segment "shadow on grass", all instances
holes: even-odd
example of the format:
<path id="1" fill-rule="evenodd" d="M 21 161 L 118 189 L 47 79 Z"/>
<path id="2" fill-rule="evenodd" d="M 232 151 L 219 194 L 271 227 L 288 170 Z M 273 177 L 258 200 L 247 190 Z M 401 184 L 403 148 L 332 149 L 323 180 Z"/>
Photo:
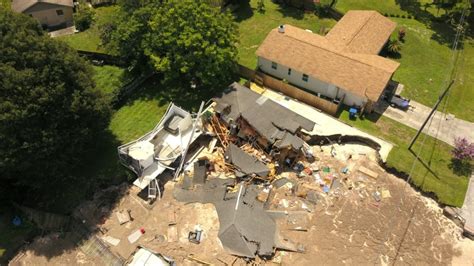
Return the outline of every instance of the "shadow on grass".
<path id="1" fill-rule="evenodd" d="M 252 7 L 250 6 L 250 2 L 244 1 L 242 1 L 242 2 L 235 12 L 233 12 L 235 19 L 235 21 L 239 23 L 250 18 L 254 15 L 254 11 Z"/>
<path id="2" fill-rule="evenodd" d="M 300 20 L 304 18 L 305 12 L 303 9 L 299 9 L 288 5 L 284 3 L 279 3 L 278 6 L 277 11 L 281 13 L 283 16 L 284 17 L 290 17 L 295 19 Z"/>
<path id="3" fill-rule="evenodd" d="M 467 161 L 458 160 L 453 158 L 448 166 L 453 172 L 454 173 L 459 176 L 469 176 L 472 172 L 473 168 L 471 162 Z"/>
<path id="4" fill-rule="evenodd" d="M 450 46 L 453 44 L 455 37 L 455 28 L 450 22 L 451 18 L 445 15 L 438 17 L 427 11 L 427 6 L 426 4 L 422 6 L 420 2 L 416 1 L 400 0 L 395 0 L 396 4 L 399 5 L 401 10 L 405 11 L 416 19 L 424 24 L 435 32 L 430 38 L 442 45 Z M 456 17 L 454 18 L 456 22 L 459 22 L 461 14 L 458 13 Z M 462 49 L 462 43 L 461 42 L 457 48 Z M 472 20 L 472 14 L 471 17 Z"/>
<path id="5" fill-rule="evenodd" d="M 189 88 L 187 89 L 179 85 L 174 85 L 170 84 L 166 85 L 161 84 L 161 75 L 155 75 L 144 82 L 141 88 L 133 93 L 133 95 L 122 105 L 132 105 L 135 100 L 157 100 L 159 106 L 167 105 L 171 102 L 189 111 L 197 111 L 202 101 L 206 102 L 216 95 L 217 91 L 213 90 L 201 90 Z"/>
<path id="6" fill-rule="evenodd" d="M 367 120 L 372 122 L 375 123 L 379 120 L 382 115 L 378 113 L 374 112 L 370 113 L 361 115 L 359 112 L 355 118 L 348 118 L 352 121 L 362 120 L 361 121 Z M 342 115 L 345 115 L 349 116 L 349 109 L 352 107 L 345 105 L 344 105 L 340 108 L 339 108 L 335 116 L 337 118 L 341 118 Z"/>

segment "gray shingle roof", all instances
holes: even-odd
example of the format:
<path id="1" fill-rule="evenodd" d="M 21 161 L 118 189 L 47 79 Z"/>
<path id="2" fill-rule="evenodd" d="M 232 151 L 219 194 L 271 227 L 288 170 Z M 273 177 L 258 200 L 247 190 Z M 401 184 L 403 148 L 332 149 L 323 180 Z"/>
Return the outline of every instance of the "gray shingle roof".
<path id="1" fill-rule="evenodd" d="M 277 146 L 282 147 L 285 145 L 292 145 L 294 149 L 299 149 L 304 142 L 293 134 L 301 128 L 311 132 L 315 123 L 305 118 L 268 98 L 253 91 L 235 82 L 219 96 L 214 99 L 217 104 L 215 107 L 216 112 L 224 114 L 223 118 L 228 122 L 231 120 L 236 120 L 240 116 L 246 120 L 257 132 L 272 143 L 280 140 L 284 141 Z"/>
<path id="2" fill-rule="evenodd" d="M 266 177 L 269 173 L 269 170 L 267 166 L 242 150 L 234 144 L 230 143 L 225 153 L 226 161 L 232 164 L 237 167 L 238 171 L 236 174 L 239 177 L 252 174 L 255 174 L 262 177 Z"/>

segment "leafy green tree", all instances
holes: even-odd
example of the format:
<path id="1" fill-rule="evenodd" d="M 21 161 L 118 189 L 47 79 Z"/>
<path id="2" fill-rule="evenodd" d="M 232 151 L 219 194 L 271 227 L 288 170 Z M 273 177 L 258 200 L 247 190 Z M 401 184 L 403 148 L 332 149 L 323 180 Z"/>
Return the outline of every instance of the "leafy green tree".
<path id="1" fill-rule="evenodd" d="M 57 191 L 48 191 L 48 187 L 63 182 L 67 182 L 81 166 L 81 155 L 94 145 L 94 137 L 107 126 L 111 110 L 106 97 L 96 89 L 91 77 L 93 73 L 89 65 L 64 43 L 50 38 L 43 32 L 34 19 L 0 8 L 0 90 L 0 188 L 21 197 L 26 194 L 57 193 Z"/>
<path id="2" fill-rule="evenodd" d="M 87 29 L 91 26 L 94 21 L 94 12 L 91 8 L 87 7 L 85 7 L 78 10 L 78 11 L 74 16 L 75 25 L 76 27 L 79 31 L 83 31 Z"/>
<path id="3" fill-rule="evenodd" d="M 110 46 L 115 49 L 124 57 L 125 61 L 130 63 L 133 69 L 142 71 L 148 69 L 162 73 L 164 84 L 177 85 L 182 88 L 194 87 L 209 90 L 221 88 L 231 81 L 236 70 L 237 45 L 237 27 L 230 14 L 221 12 L 219 8 L 214 7 L 203 1 L 183 0 L 169 0 L 159 5 L 155 4 L 146 5 L 134 11 L 131 15 L 123 16 L 112 36 Z"/>

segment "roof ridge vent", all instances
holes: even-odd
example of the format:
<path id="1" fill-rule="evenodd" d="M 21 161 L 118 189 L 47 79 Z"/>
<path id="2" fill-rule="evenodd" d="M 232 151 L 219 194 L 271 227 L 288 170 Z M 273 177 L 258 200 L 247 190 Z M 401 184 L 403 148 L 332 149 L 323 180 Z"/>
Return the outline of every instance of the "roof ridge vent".
<path id="1" fill-rule="evenodd" d="M 280 33 L 285 33 L 285 26 L 286 25 L 282 24 L 280 26 L 279 24 L 278 31 Z"/>

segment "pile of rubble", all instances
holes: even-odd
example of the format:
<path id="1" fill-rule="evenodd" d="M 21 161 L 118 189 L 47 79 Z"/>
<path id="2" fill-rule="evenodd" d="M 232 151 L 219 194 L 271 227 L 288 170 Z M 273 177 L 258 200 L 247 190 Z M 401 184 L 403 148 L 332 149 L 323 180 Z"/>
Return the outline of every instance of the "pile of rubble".
<path id="1" fill-rule="evenodd" d="M 329 206 L 332 199 L 351 193 L 356 193 L 361 198 L 372 198 L 376 206 L 383 198 L 390 197 L 390 192 L 375 186 L 378 174 L 362 166 L 351 163 L 352 155 L 347 158 L 348 165 L 340 166 L 341 162 L 337 160 L 329 164 L 327 158 L 314 156 L 322 149 L 318 146 L 310 146 L 303 140 L 310 138 L 302 133 L 302 129 L 310 130 L 314 123 L 300 116 L 254 92 L 235 83 L 220 97 L 215 99 L 215 105 L 209 110 L 203 123 L 207 134 L 216 137 L 204 151 L 196 157 L 196 161 L 184 173 L 174 189 L 174 197 L 179 201 L 188 202 L 212 203 L 216 209 L 220 220 L 219 238 L 225 249 L 233 255 L 249 258 L 261 257 L 267 259 L 273 257 L 277 250 L 304 252 L 305 246 L 280 234 L 280 227 L 288 230 L 307 231 L 304 223 L 309 221 L 316 206 Z"/>

